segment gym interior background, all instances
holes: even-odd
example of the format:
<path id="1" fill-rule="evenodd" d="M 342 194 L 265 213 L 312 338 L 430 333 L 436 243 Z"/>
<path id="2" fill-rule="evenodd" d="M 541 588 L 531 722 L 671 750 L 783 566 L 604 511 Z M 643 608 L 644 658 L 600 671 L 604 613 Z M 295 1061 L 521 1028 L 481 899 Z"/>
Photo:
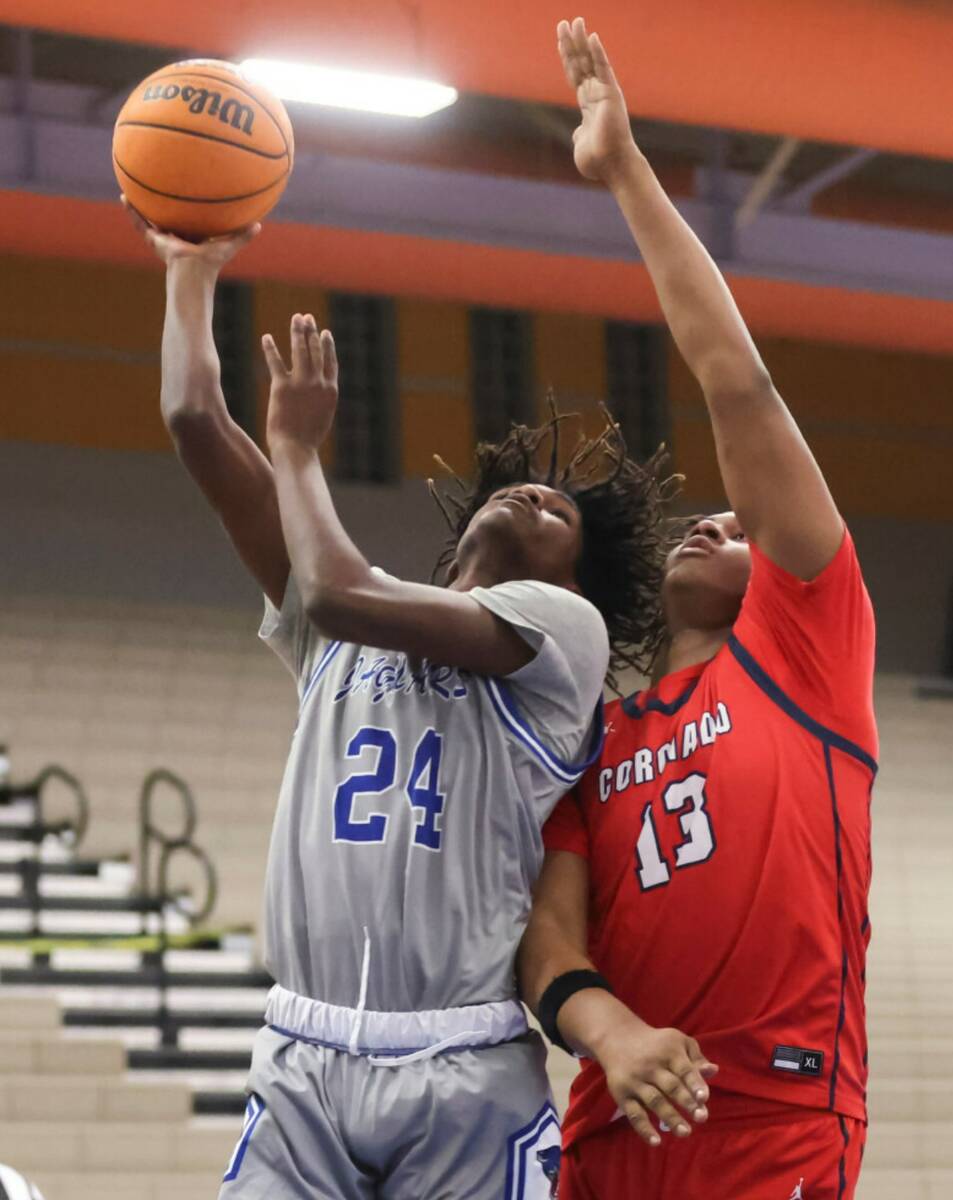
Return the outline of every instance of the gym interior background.
<path id="1" fill-rule="evenodd" d="M 170 0 L 152 11 L 36 1 L 0 4 L 0 181 L 0 738 L 10 756 L 0 833 L 0 1158 L 36 1178 L 49 1200 L 208 1196 L 234 1141 L 236 1097 L 264 993 L 255 935 L 269 827 L 295 710 L 292 685 L 255 636 L 261 603 L 171 452 L 157 409 L 164 279 L 117 206 L 109 159 L 111 121 L 133 83 L 166 61 L 200 55 L 233 58 L 277 35 L 262 15 Z M 944 7 L 864 0 L 836 7 L 798 0 L 749 22 L 742 0 L 722 0 L 717 25 L 699 0 L 631 26 L 629 6 L 604 0 L 586 14 L 617 52 L 640 143 L 727 273 L 775 379 L 817 455 L 856 539 L 879 621 L 878 696 L 884 763 L 875 796 L 874 936 L 870 970 L 873 1123 L 861 1200 L 933 1200 L 953 1187 L 953 1103 L 945 1080 L 953 1066 L 953 954 L 949 929 L 953 687 L 953 131 L 947 125 L 953 86 L 939 56 L 953 34 L 953 16 Z M 442 540 L 442 521 L 425 488 L 437 453 L 463 473 L 476 440 L 545 414 L 548 391 L 590 428 L 606 404 L 638 454 L 668 444 L 686 513 L 724 507 L 703 401 L 664 333 L 644 271 L 606 197 L 574 176 L 569 145 L 574 119 L 554 55 L 552 28 L 563 12 L 540 0 L 508 6 L 506 52 L 497 53 L 481 19 L 431 0 L 350 10 L 343 0 L 287 3 L 298 40 L 337 56 L 430 71 L 461 88 L 458 104 L 421 122 L 289 105 L 297 140 L 297 167 L 284 200 L 219 289 L 216 332 L 232 414 L 261 439 L 267 393 L 259 334 L 285 336 L 290 313 L 309 310 L 335 331 L 342 368 L 341 414 L 327 455 L 345 524 L 372 560 L 398 574 L 426 580 Z M 144 822 L 142 783 L 156 767 L 175 773 L 194 797 L 199 822 L 193 837 L 218 876 L 214 909 L 204 915 L 204 861 L 187 850 L 173 859 L 166 890 L 191 893 L 170 904 L 157 876 L 139 874 L 143 844 L 157 855 L 181 825 L 179 784 L 160 779 Z M 32 882 L 22 863 L 38 854 L 61 866 Z M 89 803 L 88 823 L 78 819 L 74 780 Z M 550 1056 L 563 1093 L 572 1066 Z M 50 762 L 65 767 L 67 779 L 40 775 Z"/>

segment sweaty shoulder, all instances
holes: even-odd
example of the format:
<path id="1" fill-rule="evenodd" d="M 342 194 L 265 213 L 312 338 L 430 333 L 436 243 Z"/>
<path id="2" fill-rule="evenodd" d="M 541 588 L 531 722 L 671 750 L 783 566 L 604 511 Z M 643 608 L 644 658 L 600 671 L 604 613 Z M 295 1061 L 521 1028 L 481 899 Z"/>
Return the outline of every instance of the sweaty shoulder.
<path id="1" fill-rule="evenodd" d="M 812 717 L 851 738 L 875 755 L 876 747 L 872 705 L 875 640 L 874 614 L 851 535 L 845 528 L 843 540 L 833 559 L 815 579 L 805 582 L 776 565 L 756 546 L 752 544 L 752 575 L 733 634 L 733 648 L 742 665 L 762 673 Z"/>

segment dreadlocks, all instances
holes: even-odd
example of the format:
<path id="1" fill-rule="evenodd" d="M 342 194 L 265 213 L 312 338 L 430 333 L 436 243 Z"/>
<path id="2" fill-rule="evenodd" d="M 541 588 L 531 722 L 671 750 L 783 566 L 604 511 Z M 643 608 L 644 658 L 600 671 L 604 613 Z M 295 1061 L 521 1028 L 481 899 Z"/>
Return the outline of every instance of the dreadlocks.
<path id="1" fill-rule="evenodd" d="M 437 457 L 436 462 L 452 476 L 456 490 L 442 494 L 431 479 L 428 485 L 452 533 L 435 567 L 434 578 L 453 561 L 460 540 L 476 512 L 500 489 L 522 483 L 541 483 L 571 495 L 581 514 L 582 549 L 575 573 L 581 592 L 598 609 L 606 623 L 611 647 L 608 681 L 614 687 L 617 672 L 630 665 L 647 673 L 665 637 L 660 600 L 665 552 L 669 543 L 664 507 L 677 488 L 678 477 L 660 477 L 667 456 L 663 446 L 642 466 L 629 458 L 621 431 L 606 411 L 607 428 L 596 438 L 581 437 L 561 467 L 562 427 L 567 415 L 557 414 L 550 399 L 551 419 L 539 428 L 515 425 L 499 444 L 480 443 L 476 448 L 474 478 L 468 485 Z"/>

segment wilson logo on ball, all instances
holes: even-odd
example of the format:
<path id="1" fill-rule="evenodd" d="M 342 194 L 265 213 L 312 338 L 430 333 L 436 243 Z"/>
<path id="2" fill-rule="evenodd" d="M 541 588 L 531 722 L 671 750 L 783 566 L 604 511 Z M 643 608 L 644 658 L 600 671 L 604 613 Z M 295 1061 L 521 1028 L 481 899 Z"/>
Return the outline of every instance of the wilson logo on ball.
<path id="1" fill-rule="evenodd" d="M 254 110 L 248 105 L 240 102 L 234 98 L 227 98 L 223 104 L 221 93 L 187 85 L 181 87 L 175 84 L 154 84 L 146 88 L 142 98 L 144 103 L 154 101 L 180 99 L 187 105 L 189 112 L 197 115 L 206 114 L 217 117 L 224 123 L 228 124 L 248 135 L 252 134 L 254 123 Z"/>

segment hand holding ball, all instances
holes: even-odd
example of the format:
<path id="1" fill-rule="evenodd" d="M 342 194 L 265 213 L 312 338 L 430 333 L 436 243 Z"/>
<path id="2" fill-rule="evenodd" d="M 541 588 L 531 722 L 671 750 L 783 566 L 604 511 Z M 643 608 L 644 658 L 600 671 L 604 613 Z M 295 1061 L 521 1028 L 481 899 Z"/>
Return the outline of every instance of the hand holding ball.
<path id="1" fill-rule="evenodd" d="M 113 143 L 113 165 L 120 188 L 136 211 L 157 227 L 193 241 L 225 235 L 245 228 L 264 217 L 281 198 L 293 165 L 294 148 L 292 127 L 283 104 L 264 87 L 245 78 L 232 64 L 211 60 L 193 60 L 167 66 L 144 80 L 126 101 L 116 121 Z"/>

